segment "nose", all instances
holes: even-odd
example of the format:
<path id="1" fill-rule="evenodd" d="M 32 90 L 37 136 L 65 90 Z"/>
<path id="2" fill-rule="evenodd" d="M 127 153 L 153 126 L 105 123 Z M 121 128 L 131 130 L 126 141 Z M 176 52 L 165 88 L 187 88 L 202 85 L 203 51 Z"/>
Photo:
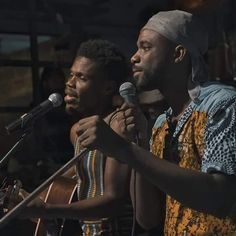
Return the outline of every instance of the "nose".
<path id="1" fill-rule="evenodd" d="M 140 56 L 137 50 L 133 56 L 132 55 L 130 62 L 131 60 L 131 64 L 139 63 L 140 61 Z"/>
<path id="2" fill-rule="evenodd" d="M 71 87 L 75 87 L 75 75 L 71 75 L 68 79 L 66 83 L 66 86 Z"/>

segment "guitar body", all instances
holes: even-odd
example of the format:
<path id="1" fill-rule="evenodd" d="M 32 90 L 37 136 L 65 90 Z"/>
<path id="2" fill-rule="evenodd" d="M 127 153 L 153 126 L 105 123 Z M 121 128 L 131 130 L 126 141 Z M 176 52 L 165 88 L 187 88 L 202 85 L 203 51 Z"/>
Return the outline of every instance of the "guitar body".
<path id="1" fill-rule="evenodd" d="M 26 220 L 14 219 L 15 222 L 17 222 L 16 227 L 11 227 L 10 225 L 0 230 L 1 235 L 16 236 L 14 235 L 24 236 L 22 235 L 33 236 L 82 236 L 82 231 L 78 220 L 58 219 L 53 220 L 41 219 L 28 219 Z M 72 202 L 77 200 L 77 182 L 75 179 L 75 168 L 73 167 L 61 176 L 55 178 L 51 185 L 40 193 L 38 197 L 40 197 L 44 202 L 54 204 L 69 204 Z M 22 196 L 19 200 L 19 195 L 20 189 L 23 191 L 21 181 L 17 180 L 12 181 L 4 180 L 0 188 L 0 217 L 2 218 L 6 212 L 12 209 L 16 206 L 16 201 L 22 201 Z"/>
<path id="2" fill-rule="evenodd" d="M 57 204 L 68 204 L 75 200 L 76 196 L 77 184 L 75 179 L 63 176 L 59 176 L 61 177 L 57 177 L 47 190 L 46 190 L 40 195 L 43 200 L 48 203 Z M 34 236 L 47 236 L 47 232 L 53 236 L 78 236 L 82 235 L 81 230 L 79 223 L 79 220 L 73 220 L 59 219 L 56 221 L 39 219 L 38 218 Z"/>

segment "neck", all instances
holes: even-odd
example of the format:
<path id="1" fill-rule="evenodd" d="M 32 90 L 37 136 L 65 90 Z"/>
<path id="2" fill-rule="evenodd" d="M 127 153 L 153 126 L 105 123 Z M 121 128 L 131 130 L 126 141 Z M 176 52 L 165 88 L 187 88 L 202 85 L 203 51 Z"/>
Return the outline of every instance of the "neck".
<path id="1" fill-rule="evenodd" d="M 98 115 L 102 118 L 106 117 L 109 114 L 114 110 L 111 103 L 108 101 L 111 101 L 111 98 L 108 99 L 108 98 L 104 100 L 102 100 L 100 104 L 99 103 L 96 109 L 95 108 L 96 114 L 93 115 Z"/>
<path id="2" fill-rule="evenodd" d="M 168 102 L 173 111 L 173 118 L 178 120 L 184 111 L 191 101 L 190 96 L 189 98 L 188 91 L 186 95 L 185 93 L 184 95 L 185 91 L 181 91 L 176 93 L 171 93 L 171 90 L 170 93 L 167 99 Z"/>
<path id="3" fill-rule="evenodd" d="M 182 80 L 178 83 L 172 84 L 174 83 L 168 83 L 168 85 L 161 91 L 168 103 L 171 108 L 172 108 L 173 112 L 173 116 L 175 119 L 179 119 L 179 118 L 182 114 L 191 101 L 191 99 L 188 92 L 188 86 L 186 82 L 189 79 L 182 77 Z M 178 77 L 176 77 L 176 81 Z"/>
<path id="4" fill-rule="evenodd" d="M 93 108 L 92 108 L 84 114 L 83 113 L 83 117 L 87 117 L 95 115 L 101 116 L 99 117 L 103 118 L 105 117 L 113 111 L 112 105 L 111 105 L 107 103 L 104 102 L 100 104 L 97 104 L 97 106 Z"/>

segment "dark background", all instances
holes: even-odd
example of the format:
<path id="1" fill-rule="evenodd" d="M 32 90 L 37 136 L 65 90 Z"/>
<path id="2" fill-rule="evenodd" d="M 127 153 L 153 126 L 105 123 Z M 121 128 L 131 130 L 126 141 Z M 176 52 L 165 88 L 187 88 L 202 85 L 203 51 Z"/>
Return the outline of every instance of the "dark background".
<path id="1" fill-rule="evenodd" d="M 203 16 L 210 33 L 209 42 L 209 50 L 205 57 L 209 67 L 209 75 L 212 80 L 216 80 L 235 85 L 236 73 L 236 0 L 147 0 L 143 1 L 132 0 L 19 0 L 0 0 L 0 161 L 19 138 L 22 133 L 6 134 L 5 126 L 46 99 L 51 92 L 60 92 L 63 96 L 63 86 L 76 50 L 81 42 L 90 38 L 104 38 L 118 44 L 128 59 L 135 52 L 138 33 L 140 28 L 150 16 L 161 10 L 183 9 Z M 0 169 L 0 177 L 1 183 L 6 176 L 10 179 L 20 179 L 25 189 L 31 191 L 71 157 L 73 156 L 73 148 L 69 141 L 69 130 L 72 120 L 65 114 L 63 106 L 48 114 L 33 127 L 32 131 L 23 144 Z M 9 225 L 0 235 L 20 235 L 20 231 L 27 236 L 24 222 L 20 221 L 14 229 Z"/>

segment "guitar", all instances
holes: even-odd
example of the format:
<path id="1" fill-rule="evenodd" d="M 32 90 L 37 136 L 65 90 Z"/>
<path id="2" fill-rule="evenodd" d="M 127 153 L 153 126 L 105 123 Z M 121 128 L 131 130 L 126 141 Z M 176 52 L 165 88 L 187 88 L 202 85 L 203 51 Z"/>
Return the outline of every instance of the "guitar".
<path id="1" fill-rule="evenodd" d="M 0 211 L 0 215 L 1 217 L 15 206 L 15 201 L 17 201 L 18 201 L 19 192 L 22 186 L 22 184 L 20 180 L 14 180 L 13 182 L 8 180 L 5 178 L 2 183 L 1 187 L 0 188 L 0 207 L 1 205 Z M 11 200 L 14 199 L 16 200 L 14 201 Z"/>
<path id="2" fill-rule="evenodd" d="M 29 231 L 26 236 L 48 236 L 46 235 L 55 236 L 81 236 L 82 232 L 78 220 L 54 219 L 56 220 L 36 219 L 31 219 L 35 226 L 34 232 L 29 234 Z M 66 175 L 57 177 L 51 185 L 38 196 L 46 203 L 59 204 L 68 204 L 75 200 L 76 200 L 76 195 L 77 185 L 76 180 L 69 175 Z M 0 214 L 3 215 L 14 207 L 19 200 L 20 192 L 22 185 L 19 180 L 14 180 L 13 184 L 9 184 L 3 183 L 0 193 L 0 203 L 1 207 Z M 11 201 L 15 198 L 16 200 Z"/>

